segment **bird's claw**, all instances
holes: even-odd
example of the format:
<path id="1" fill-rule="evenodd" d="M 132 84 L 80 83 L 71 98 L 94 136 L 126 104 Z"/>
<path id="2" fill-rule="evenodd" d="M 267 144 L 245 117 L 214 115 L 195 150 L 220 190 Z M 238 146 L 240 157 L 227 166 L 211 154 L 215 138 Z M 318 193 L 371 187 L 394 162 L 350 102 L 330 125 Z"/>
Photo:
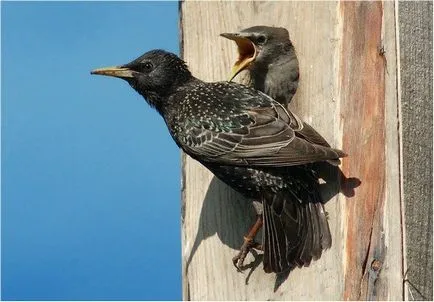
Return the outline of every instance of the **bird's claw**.
<path id="1" fill-rule="evenodd" d="M 244 268 L 244 261 L 246 257 L 251 250 L 252 249 L 262 250 L 262 245 L 256 242 L 251 238 L 244 237 L 244 242 L 240 249 L 239 253 L 234 257 L 233 257 L 232 261 L 234 265 L 238 272 L 242 272 Z"/>

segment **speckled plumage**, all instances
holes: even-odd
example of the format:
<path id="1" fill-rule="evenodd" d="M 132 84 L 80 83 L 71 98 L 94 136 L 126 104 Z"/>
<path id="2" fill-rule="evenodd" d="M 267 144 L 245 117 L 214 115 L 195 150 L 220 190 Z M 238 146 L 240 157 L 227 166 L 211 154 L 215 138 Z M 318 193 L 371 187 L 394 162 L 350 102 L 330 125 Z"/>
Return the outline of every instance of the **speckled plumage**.
<path id="1" fill-rule="evenodd" d="M 183 62 L 173 54 L 158 49 L 147 53 L 130 63 L 116 68 L 95 70 L 93 73 L 120 77 L 125 80 L 145 98 L 163 117 L 173 138 L 179 147 L 204 165 L 223 181 L 246 196 L 262 202 L 264 209 L 264 224 L 270 237 L 264 239 L 264 269 L 268 272 L 281 272 L 295 265 L 305 265 L 320 255 L 323 247 L 328 245 L 329 238 L 306 238 L 315 232 L 302 230 L 305 225 L 309 228 L 323 228 L 322 220 L 315 219 L 314 223 L 306 223 L 309 218 L 308 213 L 321 211 L 316 183 L 307 181 L 302 178 L 311 176 L 295 177 L 305 168 L 292 166 L 301 164 L 338 158 L 345 155 L 342 151 L 311 143 L 297 131 L 303 126 L 301 120 L 270 97 L 260 92 L 242 85 L 228 82 L 206 83 L 194 78 L 190 73 Z M 307 199 L 315 202 L 305 203 Z"/>

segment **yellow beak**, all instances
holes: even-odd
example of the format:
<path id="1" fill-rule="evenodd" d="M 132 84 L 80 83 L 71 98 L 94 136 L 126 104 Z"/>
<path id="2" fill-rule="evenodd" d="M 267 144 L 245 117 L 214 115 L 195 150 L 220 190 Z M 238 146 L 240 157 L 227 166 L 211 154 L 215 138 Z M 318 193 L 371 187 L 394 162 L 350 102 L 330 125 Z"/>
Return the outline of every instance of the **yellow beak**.
<path id="1" fill-rule="evenodd" d="M 235 76 L 239 74 L 242 70 L 246 69 L 250 64 L 250 63 L 254 61 L 257 55 L 257 51 L 256 47 L 252 41 L 246 37 L 244 37 L 237 33 L 222 33 L 221 36 L 229 39 L 235 41 L 238 47 L 239 58 L 234 64 L 231 71 L 231 75 L 228 81 L 232 81 Z"/>
<path id="2" fill-rule="evenodd" d="M 114 66 L 110 67 L 108 67 L 96 69 L 91 71 L 91 74 L 102 75 L 115 77 L 122 78 L 132 78 L 133 76 L 133 71 L 130 69 L 122 67 Z"/>

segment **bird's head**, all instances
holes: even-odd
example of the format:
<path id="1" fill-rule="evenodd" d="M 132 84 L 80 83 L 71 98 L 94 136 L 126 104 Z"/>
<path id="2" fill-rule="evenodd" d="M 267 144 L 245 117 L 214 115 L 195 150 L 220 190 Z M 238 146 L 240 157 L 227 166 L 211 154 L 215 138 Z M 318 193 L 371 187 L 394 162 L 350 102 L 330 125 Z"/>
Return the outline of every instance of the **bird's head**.
<path id="1" fill-rule="evenodd" d="M 272 62 L 278 56 L 294 49 L 289 38 L 289 33 L 285 28 L 264 26 L 255 26 L 244 29 L 239 32 L 231 33 L 222 33 L 221 36 L 235 41 L 238 47 L 239 58 L 235 63 L 232 69 L 232 73 L 229 81 L 231 80 L 239 73 L 243 70 L 252 66 L 260 67 L 261 66 L 265 66 Z"/>
<path id="2" fill-rule="evenodd" d="M 153 50 L 146 53 L 129 63 L 123 65 L 96 69 L 90 72 L 92 74 L 110 76 L 120 78 L 127 81 L 130 85 L 146 99 L 150 105 L 159 109 L 160 103 L 177 88 L 190 80 L 192 76 L 184 61 L 174 54 L 163 50 Z"/>

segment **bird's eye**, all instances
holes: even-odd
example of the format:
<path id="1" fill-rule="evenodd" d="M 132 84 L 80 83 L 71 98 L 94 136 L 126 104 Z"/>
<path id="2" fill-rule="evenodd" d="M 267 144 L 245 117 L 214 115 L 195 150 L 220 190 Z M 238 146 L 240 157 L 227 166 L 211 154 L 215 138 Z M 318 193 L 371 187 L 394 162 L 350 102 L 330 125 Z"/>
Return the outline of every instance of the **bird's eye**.
<path id="1" fill-rule="evenodd" d="M 258 44 L 262 44 L 266 42 L 266 37 L 261 35 L 262 36 L 258 36 L 257 38 L 257 42 Z"/>
<path id="2" fill-rule="evenodd" d="M 144 62 L 141 67 L 143 68 L 141 69 L 145 72 L 149 72 L 153 70 L 153 64 L 150 62 Z"/>

